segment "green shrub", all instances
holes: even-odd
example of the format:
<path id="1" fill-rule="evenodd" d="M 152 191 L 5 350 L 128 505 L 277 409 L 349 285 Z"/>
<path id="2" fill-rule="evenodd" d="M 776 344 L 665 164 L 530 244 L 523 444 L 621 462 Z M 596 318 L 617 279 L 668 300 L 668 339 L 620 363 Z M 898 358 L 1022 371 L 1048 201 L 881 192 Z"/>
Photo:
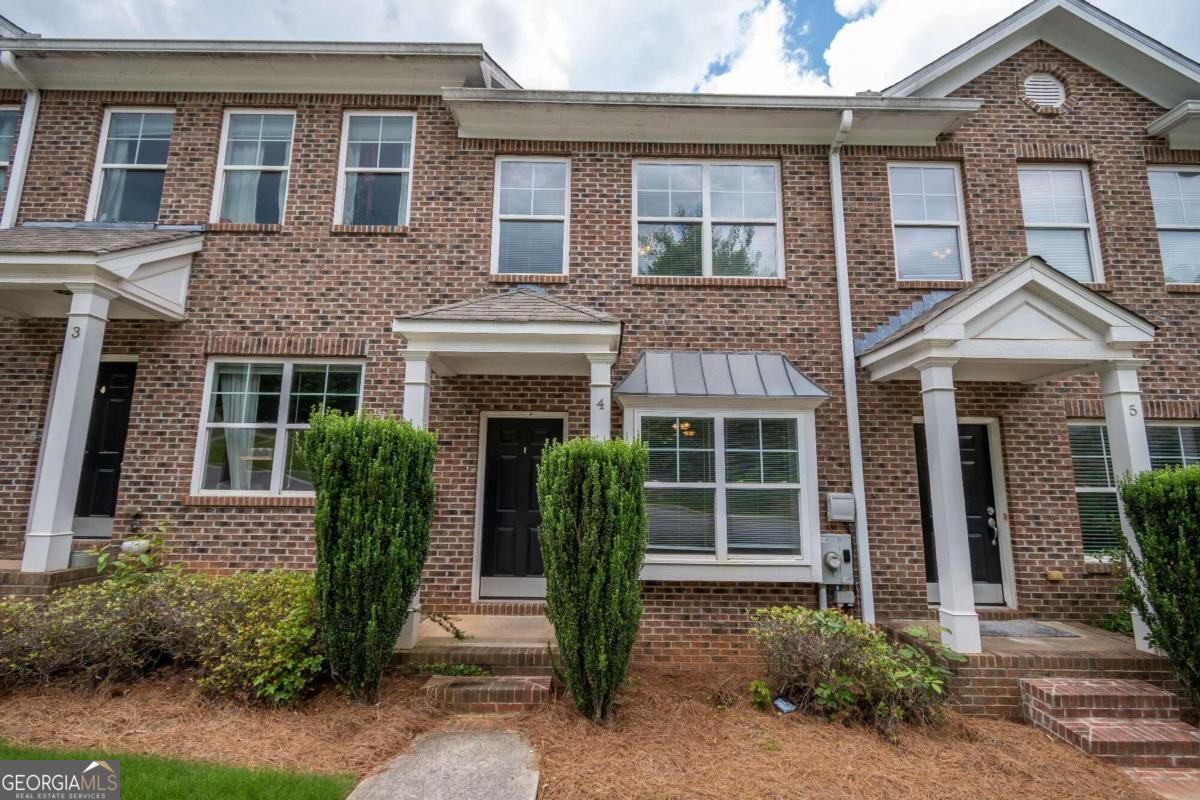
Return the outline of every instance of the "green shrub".
<path id="1" fill-rule="evenodd" d="M 646 513 L 643 487 L 648 454 L 641 443 L 579 439 L 562 444 L 557 442 L 544 449 L 537 484 L 541 514 L 540 540 L 546 580 L 546 613 L 555 630 L 560 660 L 559 669 L 579 711 L 593 720 L 604 720 L 610 717 L 617 692 L 626 678 L 631 650 L 638 632 L 642 610 L 639 578 L 646 546 Z"/>
<path id="2" fill-rule="evenodd" d="M 1149 642 L 1162 650 L 1170 659 L 1191 699 L 1193 708 L 1200 709 L 1200 465 L 1180 469 L 1172 468 L 1145 472 L 1122 482 L 1120 489 L 1125 511 L 1141 551 L 1139 556 L 1129 543 L 1125 543 L 1125 554 L 1132 580 L 1126 582 L 1125 599 L 1140 612 L 1149 629 Z"/>
<path id="3" fill-rule="evenodd" d="M 404 421 L 361 414 L 350 416 L 333 411 L 314 413 L 300 445 L 315 488 L 316 594 L 321 633 L 333 678 L 343 684 L 352 697 L 369 703 L 375 700 L 382 673 L 408 613 L 427 556 L 434 503 L 433 466 L 437 448 L 435 436 Z"/>
<path id="4" fill-rule="evenodd" d="M 835 610 L 778 607 L 752 611 L 753 634 L 765 662 L 769 690 L 805 709 L 841 719 L 858 719 L 890 735 L 901 722 L 929 722 L 938 718 L 946 702 L 943 686 L 951 674 L 943 661 L 964 659 L 930 640 L 922 628 L 909 628 L 906 633 L 921 640 L 919 645 L 891 643 L 883 632 Z"/>
<path id="5" fill-rule="evenodd" d="M 189 670 L 205 692 L 250 701 L 289 704 L 304 694 L 324 672 L 324 661 L 316 634 L 315 593 L 311 574 L 280 571 L 222 576 L 187 573 L 172 569 L 150 573 L 120 572 L 103 582 L 67 588 L 52 595 L 43 607 L 20 601 L 0 602 L 0 689 L 60 679 L 91 686 L 131 681 L 165 664 Z"/>

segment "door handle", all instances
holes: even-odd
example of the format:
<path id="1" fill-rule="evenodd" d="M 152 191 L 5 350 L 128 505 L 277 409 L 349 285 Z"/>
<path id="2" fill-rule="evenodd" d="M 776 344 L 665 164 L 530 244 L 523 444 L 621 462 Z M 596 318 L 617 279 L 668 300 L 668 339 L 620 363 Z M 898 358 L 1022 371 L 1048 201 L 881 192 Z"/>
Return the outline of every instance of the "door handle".
<path id="1" fill-rule="evenodd" d="M 987 520 L 988 525 L 991 530 L 992 545 L 998 545 L 998 540 L 997 536 L 998 532 L 998 528 L 996 520 L 994 517 L 989 516 Z"/>

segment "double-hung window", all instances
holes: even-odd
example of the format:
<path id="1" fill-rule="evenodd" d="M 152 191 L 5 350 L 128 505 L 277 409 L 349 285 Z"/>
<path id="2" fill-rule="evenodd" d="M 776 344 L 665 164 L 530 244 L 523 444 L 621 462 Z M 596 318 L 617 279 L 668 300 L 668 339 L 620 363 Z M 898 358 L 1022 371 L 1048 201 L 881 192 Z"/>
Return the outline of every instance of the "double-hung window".
<path id="1" fill-rule="evenodd" d="M 266 111 L 232 110 L 227 112 L 219 156 L 217 187 L 211 218 L 213 222 L 253 224 L 277 224 L 283 221 L 292 148 L 294 114 L 289 111 Z"/>
<path id="2" fill-rule="evenodd" d="M 769 162 L 643 162 L 634 163 L 635 203 L 635 274 L 647 276 L 704 276 L 770 278 L 782 276 L 783 257 L 779 165 Z"/>
<path id="3" fill-rule="evenodd" d="M 192 491 L 202 493 L 271 494 L 313 491 L 309 472 L 297 447 L 297 435 L 307 427 L 311 412 L 322 407 L 353 413 L 361 407 L 362 365 L 356 362 L 291 360 L 219 360 L 210 363 Z"/>
<path id="4" fill-rule="evenodd" d="M 1200 283 L 1200 169 L 1194 167 L 1185 169 L 1178 168 L 1152 167 L 1149 173 L 1150 186 L 1165 277 L 1168 283 Z"/>
<path id="5" fill-rule="evenodd" d="M 415 116 L 407 112 L 348 112 L 344 118 L 340 176 L 335 217 L 343 225 L 403 226 L 408 224 L 410 202 Z"/>
<path id="6" fill-rule="evenodd" d="M 6 108 L 0 107 L 0 194 L 4 191 L 7 184 L 19 115 L 19 110 L 15 108 Z"/>
<path id="7" fill-rule="evenodd" d="M 762 416 L 723 414 L 663 414 L 647 412 L 639 417 L 639 431 L 650 452 L 646 486 L 649 552 L 661 554 L 714 556 L 718 561 L 741 556 L 800 556 L 806 527 L 804 503 L 812 502 L 802 490 L 808 478 L 798 416 Z"/>
<path id="8" fill-rule="evenodd" d="M 1018 173 L 1028 253 L 1039 256 L 1049 265 L 1080 282 L 1098 282 L 1103 280 L 1094 211 L 1086 167 L 1070 165 L 1020 167 Z"/>
<path id="9" fill-rule="evenodd" d="M 494 201 L 492 256 L 493 272 L 503 274 L 565 274 L 569 239 L 569 195 L 570 167 L 569 160 L 564 158 L 504 158 L 496 159 L 496 194 Z"/>
<path id="10" fill-rule="evenodd" d="M 897 276 L 901 280 L 961 280 L 969 278 L 967 240 L 959 170 L 956 164 L 921 164 L 890 164 L 888 169 Z"/>
<path id="11" fill-rule="evenodd" d="M 1102 422 L 1080 421 L 1068 425 L 1078 509 L 1085 553 L 1097 554 L 1120 545 L 1120 533 L 1116 484 L 1122 476 L 1114 474 L 1106 426 Z M 1189 466 L 1200 462 L 1200 426 L 1149 423 L 1146 429 L 1152 468 L 1158 469 L 1171 466 Z"/>
<path id="12" fill-rule="evenodd" d="M 106 113 L 102 130 L 100 151 L 92 186 L 88 218 L 102 222 L 157 222 L 159 213 L 171 140 L 174 114 L 169 110 L 109 109 Z"/>

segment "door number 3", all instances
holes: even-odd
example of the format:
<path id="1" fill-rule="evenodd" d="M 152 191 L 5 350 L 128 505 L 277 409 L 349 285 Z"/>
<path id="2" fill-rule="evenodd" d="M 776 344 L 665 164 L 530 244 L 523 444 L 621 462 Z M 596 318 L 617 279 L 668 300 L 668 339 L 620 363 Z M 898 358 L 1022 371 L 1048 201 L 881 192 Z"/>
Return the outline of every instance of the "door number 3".
<path id="1" fill-rule="evenodd" d="M 81 330 L 80 326 L 72 326 L 70 334 L 70 338 L 74 339 L 78 339 L 81 334 Z"/>

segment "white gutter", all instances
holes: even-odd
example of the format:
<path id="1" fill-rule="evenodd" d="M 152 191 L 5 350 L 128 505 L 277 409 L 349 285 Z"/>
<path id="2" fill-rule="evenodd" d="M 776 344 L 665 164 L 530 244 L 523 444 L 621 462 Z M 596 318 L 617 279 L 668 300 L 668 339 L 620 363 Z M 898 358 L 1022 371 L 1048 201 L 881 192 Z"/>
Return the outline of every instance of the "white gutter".
<path id="1" fill-rule="evenodd" d="M 17 79 L 25 88 L 25 99 L 18 137 L 11 160 L 9 179 L 2 212 L 0 216 L 0 229 L 10 228 L 14 226 L 22 194 L 40 103 L 40 91 L 18 66 L 15 57 L 10 50 L 0 51 L 0 65 L 15 75 Z"/>
<path id="2" fill-rule="evenodd" d="M 853 496 L 855 507 L 855 535 L 861 596 L 859 600 L 863 622 L 874 625 L 875 618 L 865 491 L 865 484 L 858 407 L 855 358 L 853 348 L 853 331 L 841 173 L 840 151 L 853 123 L 853 110 L 844 108 L 838 132 L 829 150 L 829 160 L 837 284 L 840 336 Z"/>

